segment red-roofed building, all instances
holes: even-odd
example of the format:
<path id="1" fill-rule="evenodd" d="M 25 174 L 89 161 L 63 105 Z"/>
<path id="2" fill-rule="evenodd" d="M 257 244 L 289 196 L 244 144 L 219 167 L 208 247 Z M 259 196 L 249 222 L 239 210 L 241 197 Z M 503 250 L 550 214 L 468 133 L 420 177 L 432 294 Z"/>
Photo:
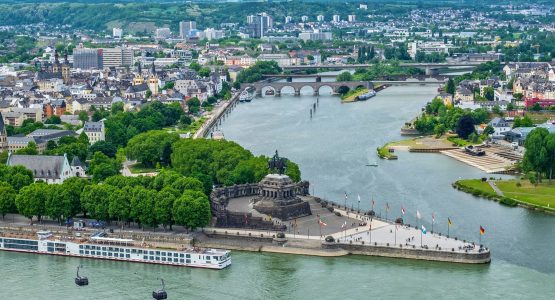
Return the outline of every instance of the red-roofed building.
<path id="1" fill-rule="evenodd" d="M 527 98 L 524 100 L 524 104 L 526 108 L 529 108 L 533 106 L 537 103 L 543 108 L 548 108 L 552 106 L 555 106 L 555 99 L 547 99 L 531 98 Z"/>

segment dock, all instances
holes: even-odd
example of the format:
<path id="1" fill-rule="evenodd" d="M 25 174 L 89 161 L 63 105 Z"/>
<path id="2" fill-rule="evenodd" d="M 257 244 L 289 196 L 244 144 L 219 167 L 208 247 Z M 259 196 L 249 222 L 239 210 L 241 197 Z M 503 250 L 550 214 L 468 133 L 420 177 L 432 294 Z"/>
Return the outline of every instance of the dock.
<path id="1" fill-rule="evenodd" d="M 221 123 L 220 122 L 221 118 L 231 111 L 231 109 L 235 107 L 239 101 L 239 97 L 240 93 L 235 93 L 230 100 L 225 102 L 213 112 L 210 118 L 197 130 L 193 136 L 193 139 L 202 138 L 206 137 L 214 127 Z"/>
<path id="2" fill-rule="evenodd" d="M 500 146 L 492 145 L 494 146 L 481 148 L 487 153 L 483 156 L 474 156 L 466 153 L 464 149 L 456 149 L 440 151 L 441 153 L 477 168 L 487 173 L 496 174 L 505 174 L 510 173 L 516 162 L 522 159 L 521 156 L 507 150 Z"/>

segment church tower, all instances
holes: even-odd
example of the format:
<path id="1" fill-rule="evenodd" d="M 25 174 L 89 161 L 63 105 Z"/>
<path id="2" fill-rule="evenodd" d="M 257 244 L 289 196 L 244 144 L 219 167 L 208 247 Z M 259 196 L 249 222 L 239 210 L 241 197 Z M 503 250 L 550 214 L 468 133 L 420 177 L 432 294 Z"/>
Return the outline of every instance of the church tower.
<path id="1" fill-rule="evenodd" d="M 148 78 L 148 82 L 147 83 L 149 88 L 152 93 L 153 96 L 158 94 L 159 91 L 158 78 L 156 74 L 155 66 L 154 63 L 152 63 L 149 76 Z"/>
<path id="2" fill-rule="evenodd" d="M 60 65 L 58 52 L 55 49 L 55 52 L 54 57 L 55 57 L 53 66 L 52 67 L 52 71 L 53 73 L 57 73 L 61 72 L 61 67 Z"/>
<path id="3" fill-rule="evenodd" d="M 133 80 L 133 85 L 139 85 L 144 83 L 144 79 L 142 75 L 142 70 L 140 62 L 138 66 L 138 71 Z"/>
<path id="4" fill-rule="evenodd" d="M 67 84 L 70 81 L 71 71 L 70 65 L 68 59 L 68 55 L 66 51 L 64 55 L 64 60 L 61 71 L 62 73 L 63 82 Z"/>
<path id="5" fill-rule="evenodd" d="M 7 135 L 7 134 L 3 118 L 1 111 L 0 113 L 0 152 L 6 151 L 8 150 Z"/>

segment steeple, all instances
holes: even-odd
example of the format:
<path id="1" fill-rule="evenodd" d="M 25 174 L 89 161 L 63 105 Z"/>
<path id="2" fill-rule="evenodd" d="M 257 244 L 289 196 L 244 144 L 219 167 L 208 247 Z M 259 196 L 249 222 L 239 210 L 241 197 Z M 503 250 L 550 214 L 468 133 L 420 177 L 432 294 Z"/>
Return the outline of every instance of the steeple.
<path id="1" fill-rule="evenodd" d="M 57 50 L 55 50 L 54 59 L 55 57 L 54 63 L 57 64 L 59 63 L 59 56 Z"/>
<path id="2" fill-rule="evenodd" d="M 153 61 L 151 67 L 150 71 L 151 75 L 155 75 L 156 74 L 154 62 Z"/>
<path id="3" fill-rule="evenodd" d="M 68 58 L 68 54 L 67 49 L 64 54 L 64 64 L 69 64 Z"/>

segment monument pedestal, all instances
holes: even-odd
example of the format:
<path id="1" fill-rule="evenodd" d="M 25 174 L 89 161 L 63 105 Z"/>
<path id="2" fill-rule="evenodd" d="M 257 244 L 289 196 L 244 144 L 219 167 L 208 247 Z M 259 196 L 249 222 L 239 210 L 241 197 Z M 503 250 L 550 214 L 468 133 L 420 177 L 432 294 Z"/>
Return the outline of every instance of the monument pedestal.
<path id="1" fill-rule="evenodd" d="M 273 174 L 268 174 L 259 184 L 260 192 L 259 197 L 255 199 L 254 209 L 261 213 L 277 218 L 283 221 L 289 220 L 305 216 L 311 215 L 311 212 L 309 203 L 302 200 L 297 196 L 295 191 L 296 185 L 287 175 Z"/>

